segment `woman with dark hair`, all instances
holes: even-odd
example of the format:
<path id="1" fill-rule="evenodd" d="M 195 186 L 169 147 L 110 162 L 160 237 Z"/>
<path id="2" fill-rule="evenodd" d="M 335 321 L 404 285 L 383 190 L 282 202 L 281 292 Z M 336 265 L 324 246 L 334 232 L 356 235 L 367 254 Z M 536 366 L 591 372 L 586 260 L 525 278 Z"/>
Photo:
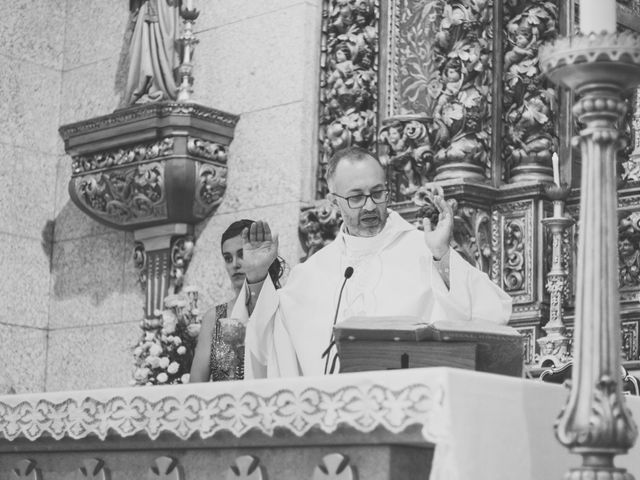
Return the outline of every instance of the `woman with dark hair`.
<path id="1" fill-rule="evenodd" d="M 243 269 L 243 250 L 242 232 L 253 224 L 253 220 L 244 219 L 232 223 L 221 236 L 221 252 L 225 262 L 226 269 L 234 290 L 233 300 L 217 305 L 206 313 L 203 318 L 190 374 L 190 383 L 211 381 L 238 380 L 243 378 L 244 368 L 244 347 L 245 325 L 235 319 L 227 318 L 233 309 L 236 300 L 245 280 L 245 273 Z M 279 282 L 284 270 L 284 261 L 277 257 L 269 269 L 269 274 L 276 287 L 281 287 Z"/>

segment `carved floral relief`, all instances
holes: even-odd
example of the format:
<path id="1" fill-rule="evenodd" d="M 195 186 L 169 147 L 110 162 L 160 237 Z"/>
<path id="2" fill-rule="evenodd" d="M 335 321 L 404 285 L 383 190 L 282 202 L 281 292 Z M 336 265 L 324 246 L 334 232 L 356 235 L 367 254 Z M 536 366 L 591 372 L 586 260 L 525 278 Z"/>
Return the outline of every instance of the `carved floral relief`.
<path id="1" fill-rule="evenodd" d="M 336 150 L 352 145 L 357 145 L 372 151 L 376 149 L 378 81 L 378 42 L 379 4 L 378 0 L 324 0 L 323 13 L 321 49 L 319 135 L 319 166 L 317 174 L 317 198 L 323 198 L 327 191 L 324 176 L 327 161 Z"/>
<path id="2" fill-rule="evenodd" d="M 167 215 L 164 199 L 164 163 L 158 162 L 150 162 L 129 167 L 103 171 L 76 177 L 72 180 L 80 202 L 96 216 L 118 224 L 125 224 L 133 219 L 138 220 L 148 218 L 161 218 Z"/>
<path id="3" fill-rule="evenodd" d="M 551 173 L 551 155 L 557 148 L 556 120 L 557 116 L 557 91 L 542 74 L 538 62 L 538 49 L 540 45 L 557 37 L 558 10 L 555 2 L 539 0 L 529 1 L 517 0 L 505 3 L 505 26 L 503 32 L 504 61 L 503 86 L 503 105 L 504 137 L 503 156 L 510 181 L 549 177 Z"/>

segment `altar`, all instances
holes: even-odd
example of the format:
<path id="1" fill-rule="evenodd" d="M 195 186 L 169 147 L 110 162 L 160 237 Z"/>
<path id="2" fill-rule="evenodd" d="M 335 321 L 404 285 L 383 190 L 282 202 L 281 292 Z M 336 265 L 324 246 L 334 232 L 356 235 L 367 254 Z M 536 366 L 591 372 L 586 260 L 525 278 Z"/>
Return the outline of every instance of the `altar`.
<path id="1" fill-rule="evenodd" d="M 565 387 L 536 381 L 449 368 L 424 368 L 287 379 L 213 383 L 175 386 L 93 390 L 5 396 L 0 397 L 0 479 L 134 478 L 165 479 L 369 479 L 491 480 L 560 478 L 571 467 L 580 462 L 555 440 L 552 427 L 569 393 Z M 640 446 L 636 445 L 628 455 L 618 456 L 618 463 L 632 473 L 640 473 Z M 640 418 L 640 398 L 626 397 L 635 419 Z"/>

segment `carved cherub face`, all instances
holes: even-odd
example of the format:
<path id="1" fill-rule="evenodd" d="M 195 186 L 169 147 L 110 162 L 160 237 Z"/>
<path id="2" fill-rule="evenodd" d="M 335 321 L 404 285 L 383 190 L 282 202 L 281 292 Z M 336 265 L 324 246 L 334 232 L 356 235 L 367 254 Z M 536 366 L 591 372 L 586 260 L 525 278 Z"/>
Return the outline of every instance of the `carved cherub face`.
<path id="1" fill-rule="evenodd" d="M 460 80 L 461 76 L 459 70 L 453 67 L 448 67 L 446 70 L 445 75 L 447 79 L 448 82 L 456 82 Z"/>
<path id="2" fill-rule="evenodd" d="M 633 254 L 635 250 L 635 247 L 633 243 L 629 239 L 625 238 L 624 238 L 619 241 L 618 246 L 618 250 L 620 255 L 624 258 L 626 258 Z"/>
<path id="3" fill-rule="evenodd" d="M 524 33 L 520 33 L 516 35 L 515 43 L 517 46 L 522 48 L 526 47 L 529 43 L 529 39 Z"/>

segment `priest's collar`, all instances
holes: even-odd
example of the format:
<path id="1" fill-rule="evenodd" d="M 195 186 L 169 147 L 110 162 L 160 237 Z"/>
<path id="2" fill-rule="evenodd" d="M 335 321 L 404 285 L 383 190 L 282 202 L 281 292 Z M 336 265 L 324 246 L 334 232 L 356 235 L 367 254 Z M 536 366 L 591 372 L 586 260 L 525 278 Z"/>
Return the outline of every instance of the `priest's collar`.
<path id="1" fill-rule="evenodd" d="M 405 220 L 395 211 L 389 210 L 387 219 L 384 228 L 376 235 L 369 237 L 360 237 L 347 234 L 344 222 L 336 239 L 344 249 L 352 253 L 368 254 L 378 252 L 395 240 L 401 233 L 416 229 L 412 225 Z"/>

